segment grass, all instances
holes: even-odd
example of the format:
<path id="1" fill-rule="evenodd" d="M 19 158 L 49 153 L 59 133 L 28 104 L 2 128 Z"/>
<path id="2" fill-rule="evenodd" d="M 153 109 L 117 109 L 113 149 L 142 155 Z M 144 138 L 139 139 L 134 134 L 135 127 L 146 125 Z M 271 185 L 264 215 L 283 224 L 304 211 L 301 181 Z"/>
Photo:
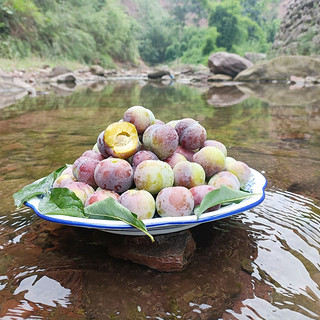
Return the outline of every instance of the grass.
<path id="1" fill-rule="evenodd" d="M 87 66 L 79 62 L 66 60 L 53 60 L 43 59 L 36 57 L 27 57 L 29 58 L 21 59 L 17 60 L 13 59 L 0 58 L 0 70 L 4 71 L 25 70 L 26 72 L 30 72 L 37 69 L 42 68 L 46 65 L 52 68 L 56 66 L 61 65 L 66 67 L 72 70 L 78 70 Z"/>

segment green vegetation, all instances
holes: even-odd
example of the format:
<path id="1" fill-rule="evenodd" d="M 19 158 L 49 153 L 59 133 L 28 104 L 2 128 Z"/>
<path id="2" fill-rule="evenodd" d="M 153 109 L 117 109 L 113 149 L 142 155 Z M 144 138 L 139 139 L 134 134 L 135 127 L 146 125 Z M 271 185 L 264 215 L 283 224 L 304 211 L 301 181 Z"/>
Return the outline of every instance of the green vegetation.
<path id="1" fill-rule="evenodd" d="M 0 2 L 0 55 L 4 57 L 21 59 L 34 54 L 43 58 L 61 58 L 78 61 L 89 64 L 98 63 L 105 65 L 112 64 L 112 60 L 123 61 L 134 61 L 138 56 L 137 40 L 132 35 L 135 31 L 136 25 L 135 21 L 127 16 L 117 1 L 94 0 L 90 1 L 82 0 L 55 0 L 51 1 L 37 0 L 6 0 Z"/>
<path id="2" fill-rule="evenodd" d="M 247 51 L 267 52 L 273 40 L 278 25 L 275 7 L 281 0 L 179 0 L 171 2 L 169 6 L 165 8 L 160 5 L 159 0 L 133 0 L 130 7 L 127 1 L 111 0 L 54 0 L 50 1 L 40 0 L 0 0 L 0 57 L 19 60 L 31 57 L 55 60 L 69 60 L 87 64 L 100 64 L 106 67 L 111 66 L 116 62 L 124 62 L 137 63 L 139 58 L 152 65 L 177 61 L 197 64 L 206 62 L 209 54 L 222 50 L 243 54 Z"/>

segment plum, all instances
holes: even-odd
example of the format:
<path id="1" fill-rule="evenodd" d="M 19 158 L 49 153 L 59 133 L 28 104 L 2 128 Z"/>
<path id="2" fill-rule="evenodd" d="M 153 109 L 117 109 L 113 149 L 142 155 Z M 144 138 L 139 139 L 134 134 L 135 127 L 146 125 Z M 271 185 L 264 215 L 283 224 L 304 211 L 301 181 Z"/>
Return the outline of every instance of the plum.
<path id="1" fill-rule="evenodd" d="M 179 120 L 172 120 L 168 122 L 167 121 L 167 125 L 169 125 L 173 127 L 174 129 Z"/>
<path id="2" fill-rule="evenodd" d="M 114 200 L 119 201 L 119 195 L 115 192 L 110 190 L 100 189 L 98 190 L 97 190 L 86 199 L 85 206 L 87 206 L 92 204 L 95 202 L 103 200 L 109 197 L 112 197 Z"/>
<path id="3" fill-rule="evenodd" d="M 227 157 L 227 149 L 224 144 L 216 140 L 207 140 L 203 143 L 202 147 L 211 146 L 216 147 L 222 151 L 225 157 Z"/>
<path id="4" fill-rule="evenodd" d="M 192 193 L 185 187 L 181 186 L 174 186 L 172 187 L 168 187 L 161 190 L 158 194 L 156 198 L 156 207 L 158 214 L 162 217 L 167 217 L 174 216 L 172 217 L 184 216 L 188 216 L 192 214 L 194 207 L 194 202 Z"/>
<path id="5" fill-rule="evenodd" d="M 236 161 L 237 160 L 232 157 L 228 156 L 226 158 L 226 165 L 230 162 Z"/>
<path id="6" fill-rule="evenodd" d="M 182 161 L 187 161 L 187 159 L 181 154 L 177 152 L 174 152 L 171 156 L 164 160 L 167 163 L 172 167 L 170 168 L 174 168 L 174 166 L 178 163 Z"/>
<path id="7" fill-rule="evenodd" d="M 118 193 L 122 193 L 130 188 L 133 182 L 133 170 L 130 164 L 125 159 L 115 158 L 109 157 L 109 158 L 102 160 L 96 167 L 94 174 L 94 178 L 96 183 L 100 188 L 114 191 Z"/>
<path id="8" fill-rule="evenodd" d="M 146 129 L 143 135 L 143 144 L 146 149 L 151 151 L 155 153 L 158 157 L 161 160 L 165 159 L 172 155 L 178 146 L 178 137 L 177 133 L 174 128 L 169 125 L 153 124 Z"/>
<path id="9" fill-rule="evenodd" d="M 131 157 L 134 153 L 138 151 L 139 147 L 139 139 L 137 131 L 134 125 L 131 123 L 123 121 L 124 122 L 115 122 L 111 124 L 105 129 L 104 134 L 104 144 L 106 152 L 113 157 L 124 159 Z"/>
<path id="10" fill-rule="evenodd" d="M 207 136 L 206 130 L 205 129 L 200 123 L 193 119 L 189 118 L 185 118 L 177 122 L 176 126 L 175 124 L 175 129 L 179 137 L 179 144 L 184 148 L 188 150 L 195 150 L 201 147 L 205 141 Z"/>
<path id="11" fill-rule="evenodd" d="M 193 157 L 193 161 L 201 165 L 206 173 L 206 177 L 208 178 L 221 171 L 225 168 L 225 157 L 221 150 L 216 147 L 209 146 L 207 147 L 202 148 L 197 152 L 195 153 Z"/>
<path id="12" fill-rule="evenodd" d="M 138 216 L 139 219 L 150 219 L 154 216 L 155 212 L 155 201 L 153 196 L 148 191 L 144 190 L 130 189 L 125 192 L 120 196 L 119 201 L 122 205 Z"/>
<path id="13" fill-rule="evenodd" d="M 197 122 L 190 125 L 184 130 L 183 131 L 179 137 L 179 142 L 181 146 L 188 150 L 194 150 L 200 148 L 203 144 L 206 139 L 207 134 L 205 128 L 202 126 Z"/>
<path id="14" fill-rule="evenodd" d="M 226 166 L 226 170 L 234 174 L 238 179 L 240 183 L 241 188 L 244 188 L 249 180 L 251 176 L 251 171 L 248 165 L 245 163 L 241 161 L 230 161 L 232 162 L 228 162 Z"/>
<path id="15" fill-rule="evenodd" d="M 96 144 L 99 151 L 104 157 L 105 158 L 107 158 L 111 155 L 107 152 L 106 147 L 106 145 L 104 140 L 104 136 L 105 130 L 103 130 L 99 135 L 97 139 L 97 140 Z"/>
<path id="16" fill-rule="evenodd" d="M 230 172 L 226 171 L 222 171 L 220 172 L 219 172 L 210 178 L 208 185 L 210 185 L 218 189 L 219 188 L 223 185 L 235 190 L 240 190 L 240 183 L 238 179 L 235 175 Z"/>
<path id="17" fill-rule="evenodd" d="M 195 151 L 191 150 L 187 150 L 180 145 L 179 144 L 175 152 L 178 153 L 182 154 L 188 161 L 193 161 L 193 157 L 195 153 Z"/>
<path id="18" fill-rule="evenodd" d="M 76 181 L 76 180 L 72 172 L 72 166 L 68 166 L 67 168 L 62 171 L 59 177 L 55 180 L 53 184 L 53 188 L 56 188 L 61 187 L 61 188 L 65 187 L 68 183 Z"/>
<path id="19" fill-rule="evenodd" d="M 143 189 L 153 194 L 157 194 L 162 188 L 169 187 L 173 186 L 174 180 L 174 174 L 172 169 L 169 164 L 160 160 L 145 160 L 138 165 L 135 170 L 134 175 L 134 180 L 135 184 L 138 189 Z"/>
<path id="20" fill-rule="evenodd" d="M 100 161 L 104 159 L 104 158 L 101 154 L 96 152 L 92 150 L 88 151 L 87 151 L 74 162 L 72 167 L 73 169 L 73 174 L 76 180 L 88 184 L 94 188 L 98 187 L 97 186 L 96 183 L 94 179 L 94 172 L 96 167 Z"/>
<path id="21" fill-rule="evenodd" d="M 200 186 L 196 186 L 190 189 L 191 194 L 192 193 L 194 200 L 194 207 L 199 206 L 205 196 L 210 192 L 216 189 L 216 188 L 210 185 L 198 185 Z M 219 209 L 221 205 L 220 204 L 211 207 L 204 212 L 206 212 L 213 211 Z"/>
<path id="22" fill-rule="evenodd" d="M 146 150 L 142 150 L 137 152 L 133 155 L 131 163 L 134 170 L 140 163 L 146 160 L 159 160 L 157 156 L 153 152 Z"/>
<path id="23" fill-rule="evenodd" d="M 154 124 L 165 124 L 165 122 L 161 121 L 163 120 L 157 119 L 156 119 Z"/>
<path id="24" fill-rule="evenodd" d="M 148 109 L 142 106 L 133 106 L 128 109 L 125 112 L 123 117 L 123 121 L 132 123 L 136 128 L 137 132 L 140 134 L 144 132 L 150 125 L 154 124 L 156 120 L 154 115 L 151 110 Z"/>
<path id="25" fill-rule="evenodd" d="M 79 182 L 75 181 L 73 182 L 71 182 L 66 185 L 65 188 L 67 188 L 71 191 L 73 191 L 76 195 L 82 202 L 84 205 L 86 201 L 88 197 L 89 197 L 94 193 L 94 189 L 89 185 L 83 182 Z"/>
<path id="26" fill-rule="evenodd" d="M 191 125 L 197 123 L 197 121 L 191 118 L 186 118 L 178 120 L 177 120 L 175 124 L 174 125 L 175 130 L 176 130 L 179 137 L 179 139 L 181 135 L 186 128 Z"/>
<path id="27" fill-rule="evenodd" d="M 201 185 L 203 185 L 205 182 L 206 175 L 204 170 L 201 165 L 198 164 L 198 163 L 186 161 L 183 161 L 176 164 L 173 169 L 174 175 L 174 185 L 177 186 L 183 186 L 189 189 L 196 186 Z"/>
<path id="28" fill-rule="evenodd" d="M 99 161 L 102 161 L 104 159 L 103 155 L 99 152 L 95 150 L 88 150 L 86 151 L 80 156 L 83 157 L 95 159 Z"/>

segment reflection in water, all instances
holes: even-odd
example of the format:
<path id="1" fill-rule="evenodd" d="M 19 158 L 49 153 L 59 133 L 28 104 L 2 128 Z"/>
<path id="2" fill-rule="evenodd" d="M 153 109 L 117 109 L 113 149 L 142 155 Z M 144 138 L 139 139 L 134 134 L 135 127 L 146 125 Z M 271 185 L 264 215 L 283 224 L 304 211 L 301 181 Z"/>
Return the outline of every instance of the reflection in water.
<path id="1" fill-rule="evenodd" d="M 56 307 L 57 304 L 63 307 L 67 307 L 69 300 L 68 298 L 71 294 L 70 290 L 62 287 L 59 282 L 44 276 L 39 279 L 35 275 L 23 279 L 15 290 L 13 294 L 16 295 L 24 291 L 24 298 L 29 301 L 35 303 L 39 303 L 44 304 L 48 306 Z"/>
<path id="2" fill-rule="evenodd" d="M 316 85 L 308 86 L 297 87 L 280 84 L 267 84 L 269 85 L 254 83 L 238 84 L 238 88 L 244 93 L 248 95 L 259 99 L 267 102 L 270 104 L 288 106 L 298 106 L 296 105 L 304 106 L 309 105 L 315 103 L 319 103 L 320 99 L 320 85 Z"/>
<path id="3" fill-rule="evenodd" d="M 228 86 L 214 86 L 209 89 L 207 93 L 207 103 L 216 107 L 226 107 L 240 103 L 250 97 L 248 95 L 237 88 L 238 87 L 234 85 L 230 85 Z"/>
<path id="4" fill-rule="evenodd" d="M 0 111 L 0 252 L 0 319 L 219 319 L 320 319 L 320 210 L 319 206 L 320 104 L 314 103 L 304 106 L 271 105 L 258 99 L 250 98 L 229 107 L 217 108 L 207 102 L 208 95 L 200 89 L 174 85 L 158 87 L 138 81 L 109 83 L 103 89 L 100 85 L 94 91 L 84 88 L 67 96 L 45 95 L 23 100 Z M 197 250 L 190 265 L 181 273 L 162 273 L 129 262 L 116 260 L 107 255 L 106 247 L 112 235 L 97 231 L 63 226 L 40 220 L 29 208 L 14 209 L 12 193 L 29 183 L 48 174 L 65 163 L 72 163 L 76 157 L 92 147 L 99 133 L 108 124 L 121 118 L 124 111 L 131 105 L 143 105 L 152 109 L 156 117 L 165 121 L 187 117 L 198 119 L 208 130 L 208 136 L 226 143 L 230 156 L 246 161 L 251 166 L 264 173 L 268 180 L 267 198 L 260 206 L 234 217 L 192 228 L 192 232 L 197 244 Z"/>

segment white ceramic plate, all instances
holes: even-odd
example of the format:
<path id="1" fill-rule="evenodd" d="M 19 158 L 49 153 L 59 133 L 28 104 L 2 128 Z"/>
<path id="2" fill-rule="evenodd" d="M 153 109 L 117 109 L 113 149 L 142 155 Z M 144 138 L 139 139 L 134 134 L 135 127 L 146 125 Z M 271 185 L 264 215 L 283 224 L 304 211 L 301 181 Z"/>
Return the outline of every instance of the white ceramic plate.
<path id="1" fill-rule="evenodd" d="M 200 224 L 228 217 L 248 210 L 260 204 L 265 199 L 265 190 L 267 183 L 266 179 L 262 174 L 251 168 L 252 175 L 250 180 L 246 185 L 245 190 L 258 194 L 244 200 L 237 204 L 232 204 L 222 207 L 218 210 L 202 214 L 198 220 L 195 215 L 180 217 L 176 217 L 156 218 L 143 220 L 149 232 L 153 235 L 163 234 L 176 232 L 196 226 Z M 67 225 L 74 226 L 98 229 L 108 232 L 125 235 L 145 235 L 143 232 L 121 221 L 89 219 L 58 215 L 44 215 L 37 209 L 40 201 L 39 197 L 35 197 L 24 204 L 26 205 L 34 210 L 37 215 L 42 218 L 49 221 Z"/>

